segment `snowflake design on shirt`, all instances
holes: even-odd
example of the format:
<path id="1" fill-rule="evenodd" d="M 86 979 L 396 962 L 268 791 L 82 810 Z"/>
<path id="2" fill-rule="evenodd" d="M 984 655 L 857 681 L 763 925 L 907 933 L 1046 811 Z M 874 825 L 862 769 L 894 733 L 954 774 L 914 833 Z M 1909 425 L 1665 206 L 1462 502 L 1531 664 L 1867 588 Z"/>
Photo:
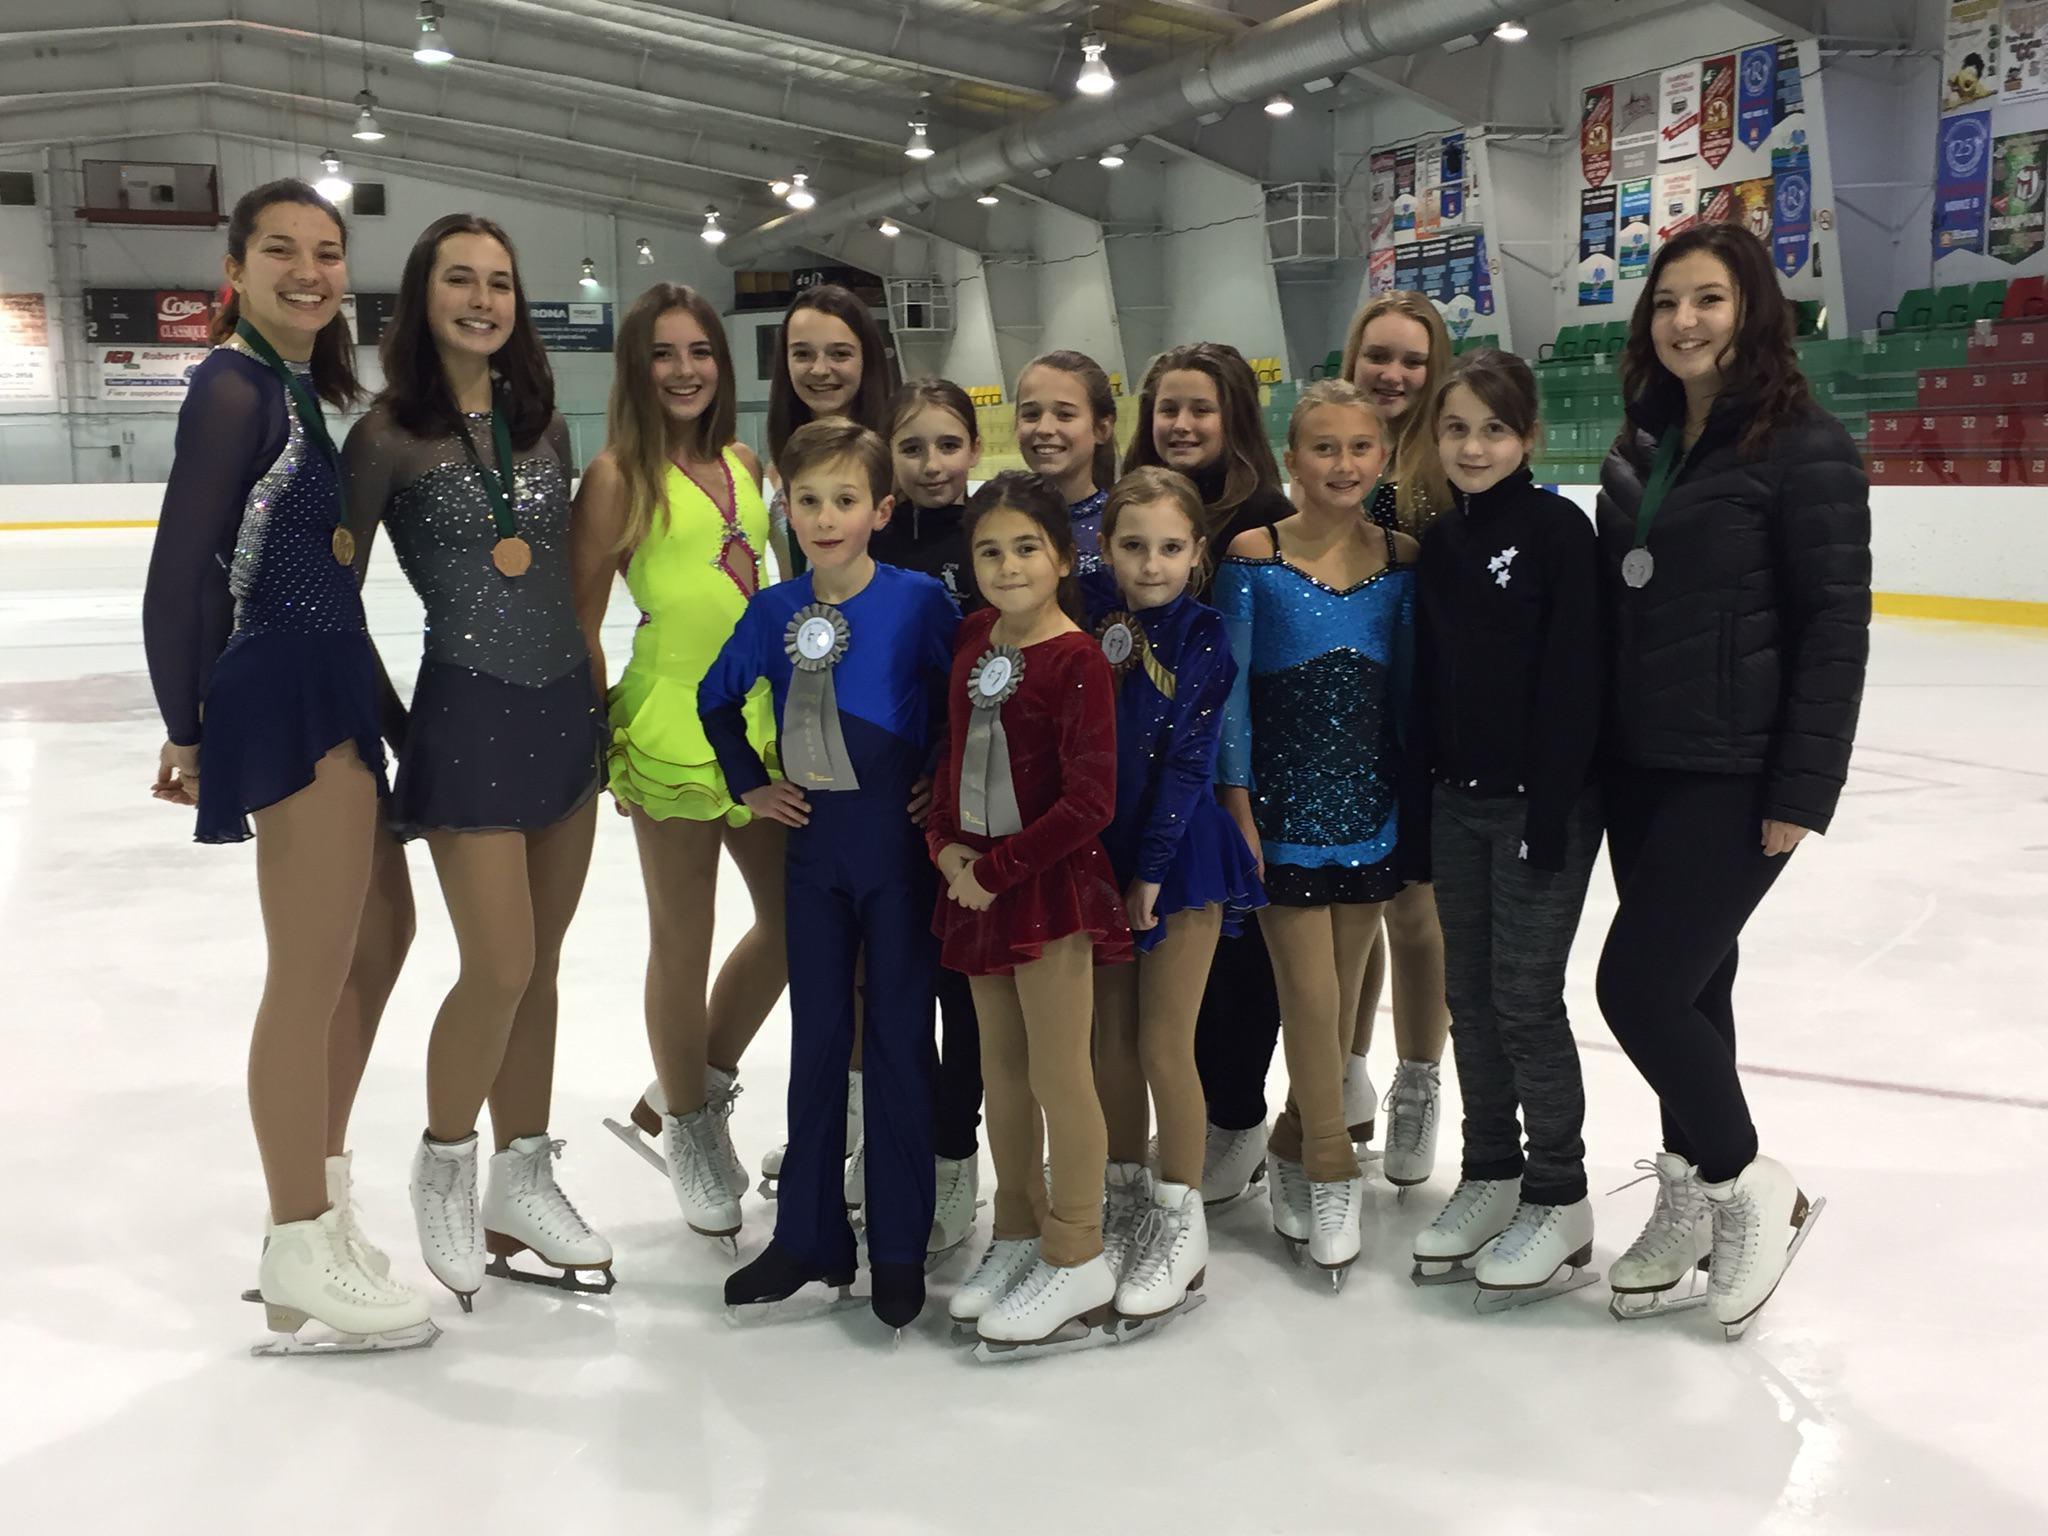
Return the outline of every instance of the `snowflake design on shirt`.
<path id="1" fill-rule="evenodd" d="M 1503 588 L 1508 587 L 1511 577 L 1511 565 L 1519 553 L 1518 546 L 1507 546 L 1488 561 L 1488 570 L 1494 577 L 1497 586 Z"/>

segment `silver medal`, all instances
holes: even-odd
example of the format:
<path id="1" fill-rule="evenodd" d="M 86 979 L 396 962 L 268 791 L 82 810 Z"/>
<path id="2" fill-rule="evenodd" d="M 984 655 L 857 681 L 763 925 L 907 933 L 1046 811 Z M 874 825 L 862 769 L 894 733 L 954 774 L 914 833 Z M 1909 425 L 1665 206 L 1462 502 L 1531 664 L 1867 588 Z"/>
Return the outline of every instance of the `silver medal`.
<path id="1" fill-rule="evenodd" d="M 1654 558 L 1645 547 L 1631 548 L 1621 561 L 1621 573 L 1625 584 L 1632 589 L 1644 588 L 1651 581 L 1655 568 Z"/>

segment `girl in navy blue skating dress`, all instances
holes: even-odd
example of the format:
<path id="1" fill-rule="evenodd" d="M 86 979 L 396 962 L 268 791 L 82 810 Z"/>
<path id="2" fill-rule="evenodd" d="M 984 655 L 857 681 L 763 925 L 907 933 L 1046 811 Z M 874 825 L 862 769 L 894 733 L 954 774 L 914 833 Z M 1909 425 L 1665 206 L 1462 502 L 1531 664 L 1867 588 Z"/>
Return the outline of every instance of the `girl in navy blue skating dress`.
<path id="1" fill-rule="evenodd" d="M 1137 955 L 1131 963 L 1100 968 L 1096 974 L 1095 1066 L 1109 1137 L 1103 1243 L 1120 1281 L 1116 1306 L 1126 1316 L 1155 1316 L 1178 1307 L 1201 1279 L 1209 1250 L 1200 1189 L 1206 1119 L 1193 1048 L 1198 1010 L 1219 935 L 1240 930 L 1246 910 L 1265 904 L 1251 851 L 1213 790 L 1224 707 L 1237 671 L 1221 615 L 1192 596 L 1206 560 L 1201 494 L 1184 476 L 1148 467 L 1124 477 L 1109 496 L 1102 530 L 1107 568 L 1082 580 L 1090 627 L 1117 677 L 1117 813 L 1102 839 L 1125 899 Z M 1145 1166 L 1148 1087 L 1159 1121 L 1157 1183 Z"/>
<path id="2" fill-rule="evenodd" d="M 1062 349 L 1035 358 L 1020 373 L 1016 389 L 1015 426 L 1018 446 L 1028 468 L 1054 483 L 1066 501 L 1077 562 L 1076 575 L 1085 575 L 1103 568 L 1101 525 L 1109 490 L 1116 480 L 1116 403 L 1108 374 L 1094 359 L 1080 352 Z"/>
<path id="3" fill-rule="evenodd" d="M 357 394 L 347 327 L 338 310 L 347 285 L 345 229 L 334 207 L 303 182 L 286 179 L 247 193 L 230 216 L 226 272 L 234 292 L 214 326 L 221 345 L 196 369 L 185 405 L 143 602 L 145 653 L 167 732 L 153 794 L 170 803 L 197 806 L 199 841 L 258 840 L 257 874 L 269 964 L 250 1049 L 249 1096 L 272 1219 L 257 1286 L 272 1328 L 290 1336 L 309 1319 L 348 1337 L 350 1348 L 388 1348 L 432 1342 L 425 1301 L 387 1275 L 388 1265 L 349 1220 L 346 1155 L 333 1158 L 395 959 L 370 984 L 362 950 L 390 925 L 366 918 L 384 784 L 374 664 L 350 562 L 334 449 L 317 401 L 345 404 Z M 352 979 L 375 995 L 344 1010 L 344 991 Z"/>
<path id="4" fill-rule="evenodd" d="M 1260 913 L 1278 987 L 1291 1097 L 1269 1140 L 1277 1178 L 1273 1204 L 1276 1230 L 1336 1276 L 1357 1256 L 1359 1176 L 1342 1102 L 1344 1054 L 1380 905 L 1399 889 L 1401 754 L 1413 625 L 1413 539 L 1369 524 L 1359 509 L 1386 460 L 1386 428 L 1377 410 L 1348 382 L 1322 381 L 1305 391 L 1290 423 L 1288 461 L 1302 511 L 1270 527 L 1239 535 L 1215 583 L 1215 602 L 1228 622 L 1240 672 L 1227 710 L 1219 772 L 1228 805 L 1261 858 L 1269 907 Z"/>

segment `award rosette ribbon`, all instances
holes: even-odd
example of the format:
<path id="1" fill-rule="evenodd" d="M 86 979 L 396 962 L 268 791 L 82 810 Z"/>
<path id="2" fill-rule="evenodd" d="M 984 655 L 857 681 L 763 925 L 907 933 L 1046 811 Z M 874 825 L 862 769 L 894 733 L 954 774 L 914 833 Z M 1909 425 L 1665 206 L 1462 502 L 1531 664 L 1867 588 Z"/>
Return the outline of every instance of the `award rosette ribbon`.
<path id="1" fill-rule="evenodd" d="M 1020 687 L 1025 665 L 1020 649 L 998 644 L 984 653 L 973 666 L 967 686 L 971 712 L 962 758 L 958 805 L 960 824 L 966 830 L 989 837 L 1011 835 L 1022 831 L 1022 821 L 1014 789 L 1009 748 L 1001 718 L 1001 707 Z"/>
<path id="2" fill-rule="evenodd" d="M 1175 676 L 1159 661 L 1139 620 L 1129 612 L 1119 609 L 1106 615 L 1095 631 L 1100 649 L 1119 685 L 1130 670 L 1140 666 L 1161 695 L 1170 700 L 1175 696 Z"/>
<path id="3" fill-rule="evenodd" d="M 860 787 L 843 738 L 832 674 L 850 647 L 850 628 L 841 610 L 831 604 L 813 603 L 796 612 L 785 630 L 784 649 L 794 666 L 779 739 L 784 775 L 805 789 L 852 790 Z"/>

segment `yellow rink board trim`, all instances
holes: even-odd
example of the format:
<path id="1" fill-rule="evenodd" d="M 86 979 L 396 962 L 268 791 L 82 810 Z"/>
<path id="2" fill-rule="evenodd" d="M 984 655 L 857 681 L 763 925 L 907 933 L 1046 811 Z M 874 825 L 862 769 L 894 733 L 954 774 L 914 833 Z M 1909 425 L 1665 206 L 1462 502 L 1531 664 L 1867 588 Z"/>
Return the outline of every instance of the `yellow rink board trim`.
<path id="1" fill-rule="evenodd" d="M 140 529 L 157 527 L 157 518 L 122 520 L 92 520 L 0 521 L 0 531 L 48 531 L 72 529 Z"/>

